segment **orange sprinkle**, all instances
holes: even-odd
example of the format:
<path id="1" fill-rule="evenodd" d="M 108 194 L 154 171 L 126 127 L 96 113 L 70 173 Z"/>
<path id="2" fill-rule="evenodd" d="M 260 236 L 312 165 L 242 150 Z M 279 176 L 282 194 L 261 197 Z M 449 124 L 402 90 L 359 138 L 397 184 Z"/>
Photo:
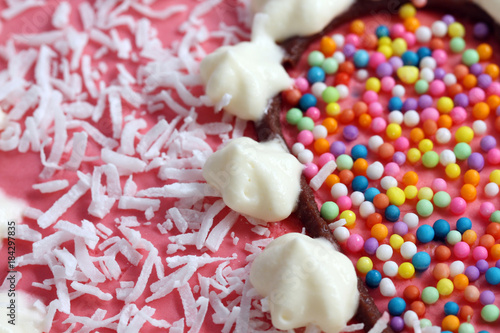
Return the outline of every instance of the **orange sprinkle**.
<path id="1" fill-rule="evenodd" d="M 496 95 L 492 95 L 488 97 L 486 102 L 490 108 L 490 110 L 496 110 L 497 107 L 500 106 L 500 96 Z"/>
<path id="2" fill-rule="evenodd" d="M 477 195 L 477 191 L 474 185 L 470 184 L 464 184 L 461 189 L 461 194 L 462 198 L 466 200 L 467 202 L 471 202 L 475 200 Z"/>
<path id="3" fill-rule="evenodd" d="M 388 228 L 383 224 L 381 223 L 377 223 L 379 224 L 375 224 L 371 229 L 371 236 L 375 238 L 380 242 L 381 241 L 388 236 Z"/>
<path id="4" fill-rule="evenodd" d="M 338 117 L 339 122 L 340 122 L 343 124 L 348 124 L 352 122 L 355 118 L 355 114 L 353 110 L 351 109 L 346 109 L 341 112 Z"/>
<path id="5" fill-rule="evenodd" d="M 500 117 L 496 117 L 495 119 L 495 123 L 494 126 L 497 131 L 500 131 Z"/>
<path id="6" fill-rule="evenodd" d="M 360 115 L 358 121 L 359 125 L 363 128 L 367 128 L 370 127 L 372 121 L 372 117 L 367 113 L 365 113 Z"/>
<path id="7" fill-rule="evenodd" d="M 468 169 L 464 175 L 464 183 L 467 184 L 473 184 L 471 185 L 476 186 L 478 185 L 480 180 L 480 176 L 479 172 L 473 169 Z"/>
<path id="8" fill-rule="evenodd" d="M 416 237 L 415 235 L 411 233 L 407 233 L 407 234 L 403 236 L 403 240 L 406 242 L 409 242 L 416 243 Z"/>
<path id="9" fill-rule="evenodd" d="M 373 198 L 373 202 L 374 206 L 378 209 L 384 209 L 388 207 L 390 202 L 389 203 L 389 199 L 387 195 L 383 193 L 379 193 Z"/>
<path id="10" fill-rule="evenodd" d="M 484 120 L 487 118 L 490 113 L 490 108 L 488 104 L 484 102 L 479 102 L 474 105 L 472 112 L 472 114 L 475 119 Z"/>
<path id="11" fill-rule="evenodd" d="M 365 29 L 365 25 L 363 21 L 358 19 L 353 21 L 352 22 L 349 31 L 360 36 L 363 35 Z"/>
<path id="12" fill-rule="evenodd" d="M 485 61 L 490 60 L 493 54 L 493 50 L 491 46 L 490 45 L 486 43 L 482 43 L 476 49 L 479 55 L 480 61 Z"/>
<path id="13" fill-rule="evenodd" d="M 383 159 L 388 159 L 393 157 L 395 150 L 392 144 L 385 142 L 379 147 L 378 152 L 379 156 Z"/>
<path id="14" fill-rule="evenodd" d="M 378 45 L 378 39 L 376 35 L 374 34 L 365 34 L 362 38 L 362 44 L 365 49 L 370 50 L 374 50 Z"/>
<path id="15" fill-rule="evenodd" d="M 420 319 L 421 318 L 425 315 L 426 311 L 426 307 L 424 303 L 422 301 L 416 300 L 418 301 L 413 301 L 410 305 L 410 310 L 414 311 L 417 315 Z"/>
<path id="16" fill-rule="evenodd" d="M 366 220 L 366 227 L 370 229 L 377 224 L 380 224 L 382 221 L 382 215 L 378 213 L 373 213 L 369 215 Z"/>
<path id="17" fill-rule="evenodd" d="M 453 97 L 454 99 L 455 95 L 456 95 L 463 92 L 463 86 L 458 83 L 457 83 L 450 85 L 447 89 L 448 93 L 452 99 Z M 465 73 L 464 77 L 466 75 Z M 468 72 L 468 69 L 467 70 Z"/>
<path id="18" fill-rule="evenodd" d="M 500 71 L 500 69 L 498 65 L 494 64 L 488 64 L 485 68 L 485 73 L 491 76 L 493 80 L 495 80 L 499 77 Z"/>
<path id="19" fill-rule="evenodd" d="M 486 228 L 486 233 L 492 235 L 495 239 L 496 240 L 500 239 L 500 224 L 498 223 L 492 222 L 491 224 L 490 222 Z"/>
<path id="20" fill-rule="evenodd" d="M 361 158 L 359 158 L 354 161 L 352 169 L 353 173 L 357 176 L 357 175 L 361 175 L 365 176 L 366 175 L 366 171 L 368 167 L 368 163 L 365 159 Z"/>
<path id="21" fill-rule="evenodd" d="M 438 126 L 436 122 L 434 120 L 430 119 L 426 119 L 423 123 L 422 128 L 423 126 L 423 130 L 426 136 L 429 137 L 435 134 L 438 128 Z"/>
<path id="22" fill-rule="evenodd" d="M 462 64 L 461 64 L 454 66 L 454 70 L 453 72 L 457 79 L 457 80 L 461 80 L 466 77 L 465 76 L 469 74 L 469 68 L 466 66 Z"/>
<path id="23" fill-rule="evenodd" d="M 477 77 L 472 74 L 467 74 L 463 79 L 462 83 L 465 89 L 470 89 L 474 88 L 477 84 Z"/>
<path id="24" fill-rule="evenodd" d="M 330 174 L 326 179 L 325 181 L 326 185 L 330 188 L 335 184 L 340 182 L 340 181 L 339 177 L 335 174 Z"/>
<path id="25" fill-rule="evenodd" d="M 329 57 L 333 55 L 336 49 L 336 44 L 334 40 L 330 37 L 328 36 L 323 36 L 320 42 L 320 46 L 319 50 L 326 56 L 324 57 Z"/>
<path id="26" fill-rule="evenodd" d="M 409 171 L 405 173 L 402 180 L 403 184 L 407 186 L 410 185 L 416 185 L 418 181 L 419 178 L 417 173 L 413 171 Z"/>
<path id="27" fill-rule="evenodd" d="M 459 290 L 463 290 L 469 285 L 469 281 L 468 277 L 464 274 L 458 274 L 453 278 L 453 282 L 456 289 Z"/>
<path id="28" fill-rule="evenodd" d="M 415 143 L 419 143 L 421 140 L 425 138 L 425 136 L 424 132 L 421 128 L 415 127 L 410 132 L 410 140 Z"/>
<path id="29" fill-rule="evenodd" d="M 460 325 L 460 321 L 458 317 L 454 315 L 447 315 L 442 321 L 441 327 L 444 330 L 450 331 L 455 333 L 457 332 Z"/>
<path id="30" fill-rule="evenodd" d="M 350 61 L 345 61 L 339 65 L 338 70 L 339 73 L 346 73 L 351 76 L 354 73 L 355 69 L 354 63 Z"/>
<path id="31" fill-rule="evenodd" d="M 415 32 L 420 25 L 420 24 L 419 20 L 415 17 L 409 17 L 405 19 L 403 24 L 407 31 L 411 32 Z"/>
<path id="32" fill-rule="evenodd" d="M 354 176 L 352 171 L 345 169 L 341 171 L 340 170 L 338 177 L 339 175 L 340 182 L 346 185 L 347 186 L 351 184 L 353 179 L 354 179 Z"/>
<path id="33" fill-rule="evenodd" d="M 458 314 L 460 318 L 463 322 L 467 322 L 470 321 L 473 316 L 474 312 L 473 308 L 471 306 L 467 305 L 462 305 L 464 306 L 460 307 L 459 314 Z"/>
<path id="34" fill-rule="evenodd" d="M 442 114 L 444 115 L 440 115 L 437 124 L 439 128 L 445 128 L 450 129 L 453 123 L 453 121 L 450 115 L 446 114 Z"/>
<path id="35" fill-rule="evenodd" d="M 327 117 L 323 120 L 322 124 L 327 130 L 328 134 L 333 134 L 337 130 L 338 126 L 337 120 L 331 117 Z"/>
<path id="36" fill-rule="evenodd" d="M 500 244 L 496 244 L 492 246 L 490 250 L 490 255 L 493 260 L 497 260 L 500 259 Z"/>
<path id="37" fill-rule="evenodd" d="M 477 239 L 477 234 L 474 230 L 470 229 L 464 232 L 462 236 L 462 240 L 468 244 L 468 245 L 473 246 Z"/>
<path id="38" fill-rule="evenodd" d="M 413 302 L 419 300 L 420 298 L 420 291 L 418 287 L 414 285 L 409 285 L 404 289 L 403 294 L 404 299 L 405 299 L 409 302 Z"/>
<path id="39" fill-rule="evenodd" d="M 493 245 L 495 245 L 495 238 L 491 235 L 487 234 L 483 234 L 479 239 L 479 246 L 482 246 L 489 250 L 490 250 Z"/>
<path id="40" fill-rule="evenodd" d="M 449 259 L 451 255 L 451 251 L 450 248 L 444 245 L 439 245 L 435 250 L 435 256 L 438 261 L 445 261 Z"/>
<path id="41" fill-rule="evenodd" d="M 433 38 L 432 38 L 429 44 L 429 46 L 431 49 L 432 50 L 440 49 L 444 49 L 445 44 L 444 43 L 442 39 L 435 37 Z"/>
<path id="42" fill-rule="evenodd" d="M 346 73 L 344 72 L 340 72 L 335 75 L 335 85 L 343 84 L 345 85 L 349 85 L 350 80 L 350 76 Z"/>
<path id="43" fill-rule="evenodd" d="M 450 270 L 449 266 L 445 263 L 437 263 L 433 270 L 433 274 L 434 278 L 438 281 L 443 278 L 448 278 L 450 274 Z"/>
<path id="44" fill-rule="evenodd" d="M 327 139 L 323 138 L 319 138 L 314 141 L 314 149 L 316 152 L 316 153 L 320 155 L 329 151 L 330 145 L 329 141 Z"/>
<path id="45" fill-rule="evenodd" d="M 352 108 L 356 116 L 358 117 L 367 112 L 368 111 L 368 107 L 366 103 L 362 101 L 355 102 Z"/>

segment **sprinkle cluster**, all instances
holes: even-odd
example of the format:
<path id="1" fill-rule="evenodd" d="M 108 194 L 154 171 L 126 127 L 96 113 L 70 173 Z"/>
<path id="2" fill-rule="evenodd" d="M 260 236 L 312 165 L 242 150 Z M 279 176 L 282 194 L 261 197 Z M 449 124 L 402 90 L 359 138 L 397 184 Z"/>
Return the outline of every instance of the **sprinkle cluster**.
<path id="1" fill-rule="evenodd" d="M 500 154 L 495 133 L 500 130 L 500 68 L 493 63 L 494 49 L 487 41 L 490 29 L 485 23 L 476 23 L 471 31 L 449 14 L 427 25 L 421 23 L 414 5 L 406 4 L 399 9 L 400 21 L 390 26 L 380 25 L 370 30 L 364 20 L 356 20 L 349 24 L 347 35 L 337 34 L 321 38 L 318 49 L 307 54 L 308 69 L 306 75 L 296 78 L 294 87 L 283 92 L 283 98 L 291 107 L 286 113 L 286 121 L 297 128 L 296 139 L 291 151 L 304 165 L 304 175 L 310 179 L 320 174 L 318 170 L 334 159 L 338 168 L 327 177 L 320 193 L 329 188 L 331 199 L 324 201 L 320 208 L 321 215 L 330 222 L 335 237 L 348 252 L 357 255 L 356 269 L 370 288 L 378 288 L 382 296 L 389 297 L 388 310 L 392 317 L 390 325 L 398 333 L 406 327 L 440 325 L 443 331 L 464 333 L 475 332 L 474 323 L 498 323 L 500 313 L 493 288 L 500 284 L 500 212 L 495 205 L 500 183 Z M 442 304 L 442 322 L 431 323 L 424 315 L 432 304 Z M 431 276 L 431 283 L 421 289 L 411 282 L 414 277 Z M 474 47 L 467 48 L 467 34 L 474 36 Z M 396 289 L 396 279 L 407 285 L 401 293 Z M 453 296 L 462 304 L 446 299 Z M 483 292 L 477 286 L 483 283 Z"/>

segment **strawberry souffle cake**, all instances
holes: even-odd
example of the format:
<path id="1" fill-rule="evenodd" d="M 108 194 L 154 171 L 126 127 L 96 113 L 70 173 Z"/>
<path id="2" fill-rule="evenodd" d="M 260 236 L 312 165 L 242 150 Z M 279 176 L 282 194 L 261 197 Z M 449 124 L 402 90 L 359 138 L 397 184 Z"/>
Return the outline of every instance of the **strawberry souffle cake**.
<path id="1" fill-rule="evenodd" d="M 498 331 L 500 311 L 500 163 L 500 93 L 499 0 L 226 0 L 98 0 L 94 1 L 6 0 L 0 3 L 0 228 L 1 241 L 0 332 L 329 332 L 424 332 L 485 333 Z"/>

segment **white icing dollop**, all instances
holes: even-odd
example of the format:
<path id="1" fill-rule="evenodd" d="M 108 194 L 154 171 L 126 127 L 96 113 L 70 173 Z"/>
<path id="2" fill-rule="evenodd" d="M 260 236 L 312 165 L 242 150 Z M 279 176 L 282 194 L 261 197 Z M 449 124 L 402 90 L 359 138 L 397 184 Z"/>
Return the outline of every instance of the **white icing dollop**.
<path id="1" fill-rule="evenodd" d="M 258 38 L 254 41 L 240 43 L 233 46 L 223 46 L 203 59 L 200 65 L 200 73 L 205 86 L 205 91 L 207 95 L 214 104 L 218 104 L 226 94 L 231 95 L 230 102 L 223 108 L 228 112 L 242 119 L 256 121 L 262 118 L 267 108 L 270 99 L 281 91 L 287 89 L 294 83 L 282 66 L 283 51 L 270 38 Z"/>
<path id="2" fill-rule="evenodd" d="M 480 7 L 492 17 L 495 21 L 496 22 L 500 24 L 500 1 L 498 0 L 473 0 L 471 1 Z"/>
<path id="3" fill-rule="evenodd" d="M 305 36 L 317 33 L 324 29 L 329 22 L 339 15 L 347 10 L 354 2 L 354 0 L 253 0 L 251 7 L 254 13 L 262 12 L 268 15 L 269 19 L 262 23 L 265 24 L 264 30 L 276 41 L 281 41 L 294 36 Z"/>
<path id="4" fill-rule="evenodd" d="M 288 330 L 312 324 L 319 326 L 322 331 L 329 333 L 339 333 L 358 310 L 359 294 L 357 287 L 357 278 L 353 264 L 345 255 L 335 250 L 332 244 L 324 239 L 315 239 L 299 233 L 290 233 L 273 240 L 255 260 L 252 265 L 249 279 L 260 295 L 268 299 L 273 324 L 277 329 Z"/>
<path id="5" fill-rule="evenodd" d="M 1 318 L 0 332 L 5 333 L 39 333 L 43 331 L 43 324 L 45 316 L 45 313 L 33 306 L 34 301 L 30 295 L 17 289 L 15 293 L 15 325 L 8 324 L 8 321 L 14 318 L 9 316 L 10 312 L 9 306 L 13 297 L 9 297 L 8 291 L 0 291 L 0 314 Z"/>
<path id="6" fill-rule="evenodd" d="M 233 140 L 223 148 L 209 157 L 203 168 L 203 175 L 207 182 L 219 190 L 222 194 L 223 199 L 227 206 L 238 212 L 249 215 L 267 222 L 278 221 L 287 218 L 296 207 L 300 190 L 300 178 L 303 167 L 301 163 L 283 147 L 282 142 L 278 139 L 262 143 L 257 142 L 247 137 L 243 137 Z"/>
<path id="7" fill-rule="evenodd" d="M 5 193 L 0 189 L 0 241 L 7 236 L 8 223 L 13 221 L 17 224 L 21 223 L 22 217 L 24 211 L 27 206 L 24 201 L 10 196 Z"/>

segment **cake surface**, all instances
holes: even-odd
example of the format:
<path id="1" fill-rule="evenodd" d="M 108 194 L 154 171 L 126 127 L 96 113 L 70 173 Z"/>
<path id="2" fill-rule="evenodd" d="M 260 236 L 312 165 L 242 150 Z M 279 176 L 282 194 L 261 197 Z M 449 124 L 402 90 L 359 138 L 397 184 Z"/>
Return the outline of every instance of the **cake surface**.
<path id="1" fill-rule="evenodd" d="M 31 309 L 35 326 L 41 331 L 198 332 L 274 332 L 267 303 L 249 283 L 251 262 L 274 238 L 294 232 L 305 232 L 297 215 L 270 224 L 228 209 L 219 192 L 204 181 L 201 169 L 209 156 L 232 139 L 244 136 L 258 138 L 253 124 L 219 110 L 227 104 L 214 105 L 205 95 L 199 71 L 200 61 L 219 47 L 249 40 L 251 16 L 248 1 L 103 1 L 78 1 L 66 2 L 8 1 L 1 4 L 0 67 L 0 104 L 4 113 L 0 113 L 0 200 L 13 210 L 1 222 L 15 221 L 15 284 L 19 300 L 17 320 L 22 320 L 23 305 Z M 484 201 L 497 206 L 497 196 L 489 199 L 483 191 L 499 161 L 482 167 L 477 200 L 469 203 L 465 214 L 451 215 L 449 208 L 435 209 L 433 215 L 419 220 L 428 226 L 441 217 L 454 225 L 459 216 L 471 217 L 477 238 L 470 250 L 477 247 L 481 236 L 494 234 L 494 244 L 500 235 L 486 230 L 491 213 L 482 213 Z M 433 178 L 447 179 L 450 197 L 459 197 L 467 162 L 463 160 L 460 180 L 448 180 L 443 168 L 428 170 L 420 164 L 402 164 L 395 177 L 401 185 L 403 175 L 412 169 L 419 172 L 418 187 L 432 187 Z M 482 303 L 464 301 L 463 292 L 457 291 L 428 307 L 424 318 L 441 327 L 444 303 L 451 300 L 472 307 L 474 328 L 492 331 L 495 327 L 481 319 Z M 433 275 L 435 248 L 445 242 L 418 243 L 418 250 L 434 256 L 431 267 L 411 279 L 393 278 L 399 298 L 406 286 L 416 284 L 420 289 L 437 283 Z M 338 102 L 342 110 L 349 109 L 361 98 L 367 82 L 349 80 L 349 97 Z M 401 21 L 396 10 L 389 23 L 384 13 L 362 18 L 370 35 L 382 22 L 390 28 Z M 475 136 L 470 145 L 473 152 L 481 151 L 481 139 L 488 134 L 497 139 L 494 109 L 486 120 L 488 132 Z M 287 122 L 286 112 L 291 105 L 285 102 L 281 114 L 285 140 L 291 148 L 296 141 L 298 130 Z M 303 77 L 308 70 L 307 55 L 318 47 L 319 41 L 310 46 L 297 66 L 288 71 L 292 78 Z M 326 201 L 337 201 L 326 183 L 315 194 L 319 208 Z M 369 291 L 380 311 L 384 312 L 391 297 L 382 296 L 378 287 Z M 349 230 L 367 240 L 371 235 L 364 218 L 358 217 L 355 228 Z M 442 13 L 418 12 L 416 17 L 423 26 L 442 18 Z M 455 17 L 466 26 L 467 47 L 477 48 L 472 23 Z M 344 147 L 348 153 L 354 144 L 369 144 L 370 132 L 369 128 Z M 441 67 L 448 73 L 462 60 L 457 52 Z M 366 250 L 351 251 L 342 240 L 340 244 L 355 264 Z M 327 33 L 349 35 L 351 21 Z M 328 136 L 330 143 L 344 140 L 341 123 L 335 133 Z M 482 274 L 475 284 L 498 295 Z M 415 211 L 416 199 L 401 206 L 401 214 Z M 12 245 L 6 228 L 2 251 L 7 254 Z M 498 46 L 489 39 L 495 55 L 488 62 L 498 63 Z M 2 292 L 11 288 L 10 272 L 6 273 Z M 383 273 L 383 262 L 371 254 L 376 269 Z M 381 94 L 380 103 L 387 106 L 391 93 Z M 382 158 L 375 152 L 369 152 L 369 164 Z M 476 265 L 472 255 L 461 260 L 468 266 Z M 1 257 L 2 267 L 9 267 L 8 254 Z M 405 86 L 408 96 L 418 97 L 412 87 Z M 496 264 L 492 253 L 486 262 L 492 267 Z M 404 262 L 397 250 L 392 261 Z M 382 190 L 377 179 L 369 184 Z M 453 256 L 442 263 L 450 264 L 458 258 Z M 383 221 L 391 232 L 394 223 Z M 472 117 L 461 125 L 472 126 Z M 436 145 L 438 154 L 447 145 Z M 304 331 L 316 332 L 312 324 Z M 416 43 L 414 49 L 429 43 Z"/>

